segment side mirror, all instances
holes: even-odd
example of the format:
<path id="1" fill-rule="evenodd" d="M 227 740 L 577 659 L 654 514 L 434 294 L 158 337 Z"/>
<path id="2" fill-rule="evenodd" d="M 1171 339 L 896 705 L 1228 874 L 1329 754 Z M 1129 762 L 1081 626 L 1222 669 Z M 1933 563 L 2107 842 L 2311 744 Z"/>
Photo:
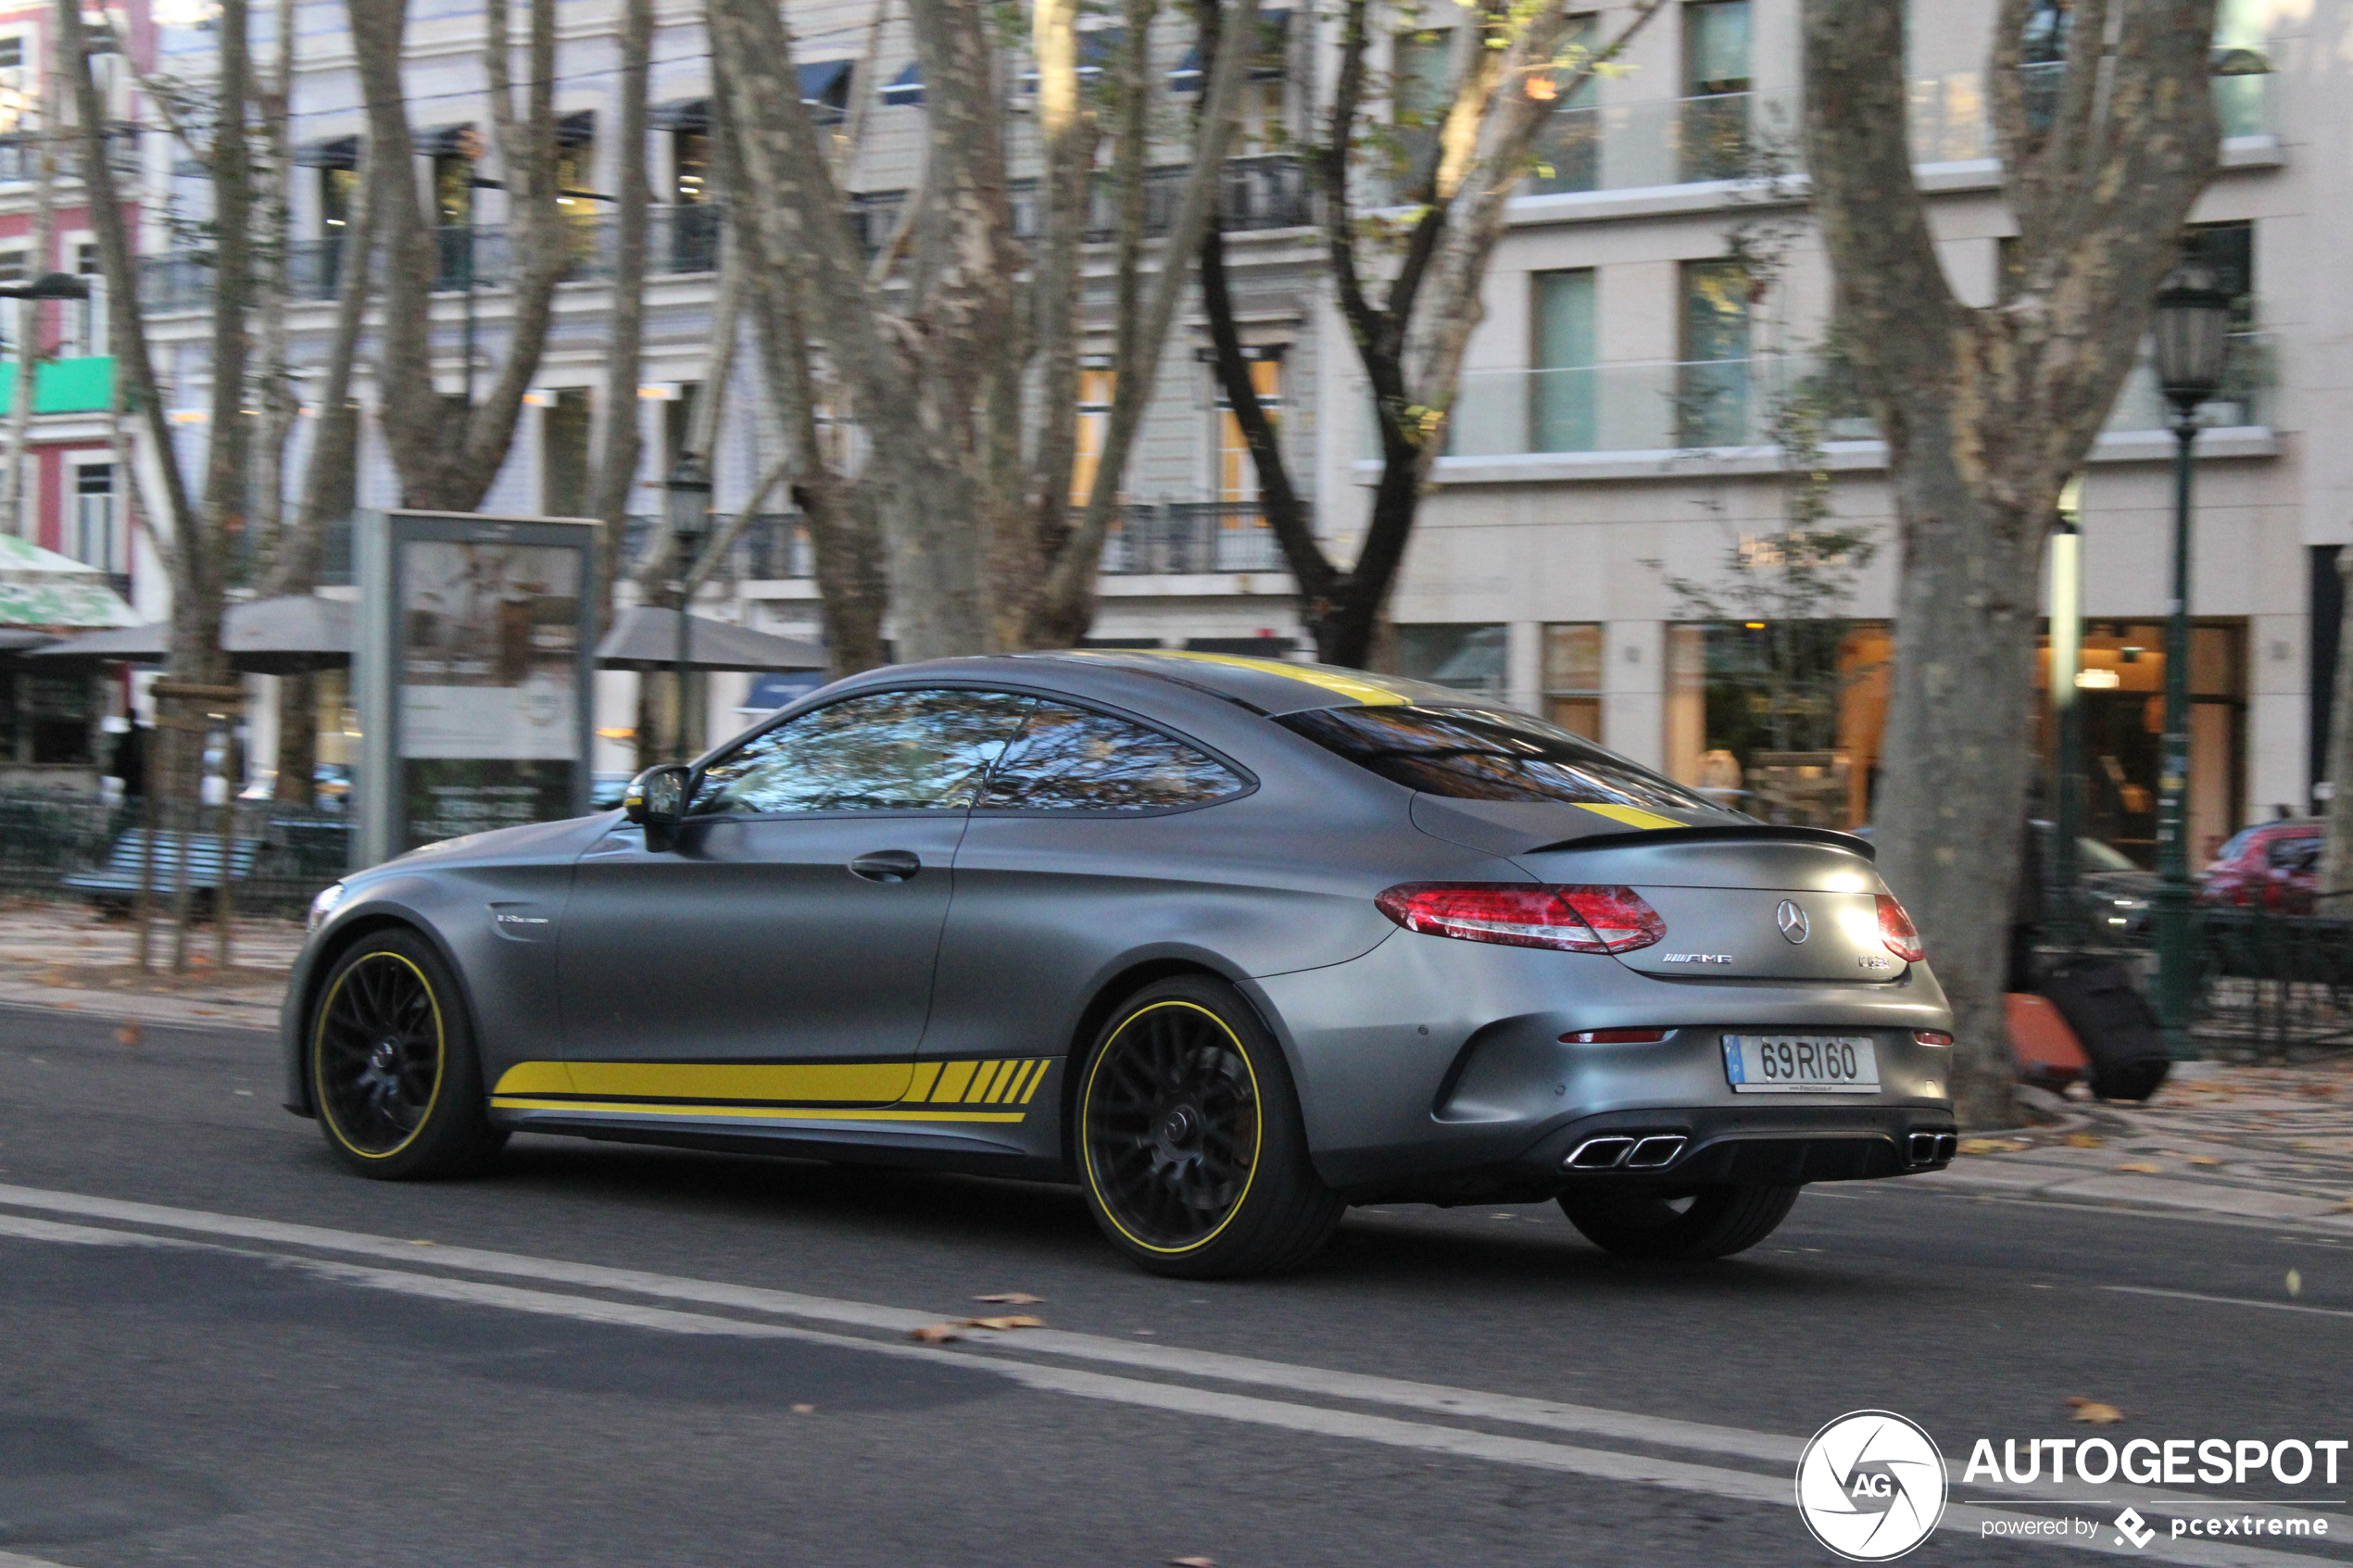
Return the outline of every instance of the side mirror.
<path id="1" fill-rule="evenodd" d="M 692 770 L 682 764 L 662 764 L 646 770 L 631 781 L 623 797 L 623 811 L 627 822 L 646 828 L 647 847 L 657 852 L 674 848 L 676 829 L 685 817 Z"/>

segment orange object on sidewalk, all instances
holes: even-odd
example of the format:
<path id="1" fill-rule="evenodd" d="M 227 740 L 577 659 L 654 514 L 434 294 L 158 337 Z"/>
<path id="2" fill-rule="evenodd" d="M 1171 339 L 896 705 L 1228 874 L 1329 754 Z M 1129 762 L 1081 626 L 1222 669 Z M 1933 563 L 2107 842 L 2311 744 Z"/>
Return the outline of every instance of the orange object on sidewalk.
<path id="1" fill-rule="evenodd" d="M 2034 994 L 2010 993 L 2006 996 L 2008 1031 L 2020 1081 L 2057 1092 L 2078 1079 L 2090 1076 L 2090 1060 L 2063 1014 L 2050 1000 Z"/>

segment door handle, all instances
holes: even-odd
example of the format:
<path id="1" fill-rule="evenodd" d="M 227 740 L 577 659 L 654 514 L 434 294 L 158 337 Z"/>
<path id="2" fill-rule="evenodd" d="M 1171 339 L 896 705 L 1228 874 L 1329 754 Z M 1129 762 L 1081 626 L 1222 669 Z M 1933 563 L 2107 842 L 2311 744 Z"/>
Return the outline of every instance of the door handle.
<path id="1" fill-rule="evenodd" d="M 851 874 L 864 880 L 880 884 L 894 884 L 912 879 L 922 870 L 922 862 L 915 853 L 903 850 L 886 850 L 861 855 L 849 861 L 848 868 Z"/>

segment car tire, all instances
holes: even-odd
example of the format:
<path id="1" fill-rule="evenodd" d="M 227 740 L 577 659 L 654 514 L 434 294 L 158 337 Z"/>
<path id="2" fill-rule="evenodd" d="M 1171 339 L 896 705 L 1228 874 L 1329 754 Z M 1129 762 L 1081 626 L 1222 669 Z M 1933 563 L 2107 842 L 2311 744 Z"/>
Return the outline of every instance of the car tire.
<path id="1" fill-rule="evenodd" d="M 476 1173 L 490 1164 L 508 1136 L 489 1123 L 471 1022 L 455 978 L 433 947 L 413 932 L 394 928 L 369 935 L 339 957 L 321 986 L 307 1021 L 306 1066 L 314 1110 L 330 1149 L 342 1163 L 359 1174 L 384 1180 L 428 1179 Z"/>
<path id="2" fill-rule="evenodd" d="M 1726 1257 L 1752 1248 L 1774 1231 L 1791 1210 L 1801 1188 L 1794 1186 L 1730 1185 L 1706 1187 L 1691 1196 L 1688 1206 L 1679 1209 L 1676 1201 L 1649 1194 L 1601 1187 L 1563 1192 L 1557 1201 L 1569 1221 L 1592 1243 L 1618 1256 L 1655 1260 L 1701 1260 Z"/>
<path id="3" fill-rule="evenodd" d="M 1249 1003 L 1230 985 L 1189 974 L 1154 983 L 1128 998 L 1103 1027 L 1087 1058 L 1077 1091 L 1076 1152 L 1086 1200 L 1107 1238 L 1147 1272 L 1186 1279 L 1237 1277 L 1294 1268 L 1320 1249 L 1337 1228 L 1346 1204 L 1320 1180 L 1311 1162 L 1294 1086 L 1278 1046 Z"/>

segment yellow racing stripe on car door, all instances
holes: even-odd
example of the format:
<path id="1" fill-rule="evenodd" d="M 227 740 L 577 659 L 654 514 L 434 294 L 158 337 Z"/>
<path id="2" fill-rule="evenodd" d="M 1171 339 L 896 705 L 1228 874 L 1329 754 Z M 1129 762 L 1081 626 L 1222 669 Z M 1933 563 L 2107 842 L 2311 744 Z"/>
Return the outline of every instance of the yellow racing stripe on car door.
<path id="1" fill-rule="evenodd" d="M 971 1061 L 952 1061 L 945 1064 L 939 1075 L 935 1090 L 928 1098 L 932 1103 L 959 1102 L 965 1098 L 964 1094 L 978 1063 Z"/>
<path id="2" fill-rule="evenodd" d="M 1038 1070 L 1029 1080 L 1021 1096 L 1021 1103 L 1026 1105 L 1035 1095 L 1051 1067 L 1051 1059 L 1040 1061 L 1038 1065 Z"/>

